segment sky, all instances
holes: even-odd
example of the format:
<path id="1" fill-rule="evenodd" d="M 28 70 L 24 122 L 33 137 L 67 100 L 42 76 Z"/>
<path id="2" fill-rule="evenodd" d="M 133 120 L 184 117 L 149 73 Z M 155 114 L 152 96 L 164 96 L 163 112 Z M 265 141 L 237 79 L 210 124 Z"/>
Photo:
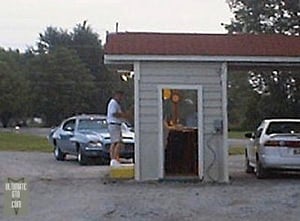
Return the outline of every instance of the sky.
<path id="1" fill-rule="evenodd" d="M 60 28 L 71 31 L 76 25 L 86 20 L 93 30 L 99 34 L 102 41 L 105 42 L 106 31 L 115 32 L 116 28 L 116 22 L 118 22 L 119 32 L 129 31 L 134 32 L 156 32 L 213 33 L 226 33 L 220 23 L 229 23 L 232 15 L 225 0 L 0 0 L 1 5 L 0 22 L 0 47 L 24 50 L 31 46 L 35 46 L 40 33 L 44 33 L 45 29 L 50 26 Z"/>

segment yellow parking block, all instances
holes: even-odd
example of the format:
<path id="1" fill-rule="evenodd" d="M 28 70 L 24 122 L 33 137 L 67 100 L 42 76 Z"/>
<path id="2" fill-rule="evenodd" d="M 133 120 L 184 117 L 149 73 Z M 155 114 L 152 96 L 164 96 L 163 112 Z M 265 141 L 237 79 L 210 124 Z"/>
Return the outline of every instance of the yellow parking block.
<path id="1" fill-rule="evenodd" d="M 110 166 L 110 178 L 121 179 L 130 179 L 134 178 L 134 164 L 121 164 L 117 166 Z"/>

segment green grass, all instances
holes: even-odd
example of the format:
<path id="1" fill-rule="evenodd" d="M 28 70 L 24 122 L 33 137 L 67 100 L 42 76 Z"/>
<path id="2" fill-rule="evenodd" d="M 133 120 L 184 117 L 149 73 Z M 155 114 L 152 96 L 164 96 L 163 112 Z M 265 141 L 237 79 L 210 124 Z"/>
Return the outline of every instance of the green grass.
<path id="1" fill-rule="evenodd" d="M 32 135 L 22 134 L 17 133 L 13 132 L 0 132 L 0 151 L 30 151 L 47 152 L 51 152 L 53 148 L 51 146 L 48 142 L 46 138 L 41 137 Z"/>
<path id="2" fill-rule="evenodd" d="M 247 132 L 243 131 L 229 131 L 228 134 L 228 138 L 235 139 L 248 139 L 243 135 Z M 229 148 L 229 155 L 243 155 L 244 153 L 244 151 L 245 147 L 241 146 L 233 146 Z"/>
<path id="3" fill-rule="evenodd" d="M 46 138 L 41 137 L 32 135 L 15 133 L 16 132 L 0 132 L 0 151 L 27 151 L 50 152 L 54 149 L 53 148 L 48 142 Z M 235 155 L 244 154 L 244 147 L 242 147 L 236 146 L 238 147 L 233 147 L 229 148 L 229 155 Z M 232 131 L 234 132 L 229 132 L 229 138 L 231 138 L 242 139 L 245 132 L 238 132 Z"/>
<path id="4" fill-rule="evenodd" d="M 229 153 L 229 155 L 243 155 L 244 154 L 245 148 L 244 147 L 240 147 L 236 146 L 237 147 L 230 147 L 228 151 Z"/>
<path id="5" fill-rule="evenodd" d="M 248 139 L 246 138 L 245 138 L 244 134 L 247 132 L 243 131 L 229 131 L 228 134 L 228 138 L 237 139 Z"/>

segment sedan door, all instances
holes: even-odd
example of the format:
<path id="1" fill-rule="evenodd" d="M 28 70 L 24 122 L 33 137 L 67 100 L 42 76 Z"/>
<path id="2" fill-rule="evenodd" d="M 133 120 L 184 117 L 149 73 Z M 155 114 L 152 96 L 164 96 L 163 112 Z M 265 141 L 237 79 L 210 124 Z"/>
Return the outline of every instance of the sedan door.
<path id="1" fill-rule="evenodd" d="M 62 148 L 62 151 L 65 152 L 69 153 L 73 153 L 75 152 L 74 148 L 74 144 L 72 143 L 70 139 L 74 136 L 75 127 L 76 119 L 72 119 L 67 121 L 66 121 L 62 127 L 61 133 L 60 136 L 60 148 Z"/>
<path id="2" fill-rule="evenodd" d="M 257 152 L 259 149 L 260 142 L 260 138 L 262 134 L 263 130 L 263 127 L 259 127 L 256 131 L 254 135 L 254 138 L 250 141 L 251 143 L 251 145 L 249 149 L 249 161 L 254 164 L 256 164 L 256 156 Z"/>

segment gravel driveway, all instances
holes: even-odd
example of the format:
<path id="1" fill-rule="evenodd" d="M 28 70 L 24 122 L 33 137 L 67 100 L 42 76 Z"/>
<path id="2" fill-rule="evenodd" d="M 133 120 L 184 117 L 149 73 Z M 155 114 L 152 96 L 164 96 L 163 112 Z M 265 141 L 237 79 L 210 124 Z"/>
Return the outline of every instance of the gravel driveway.
<path id="1" fill-rule="evenodd" d="M 229 221 L 242 220 L 250 221 L 265 220 L 280 221 L 285 220 L 298 221 L 300 216 L 300 175 L 278 175 L 266 180 L 258 180 L 252 175 L 244 174 L 242 156 L 231 156 L 229 162 L 231 180 L 230 184 L 209 184 L 173 181 L 138 183 L 134 181 L 120 181 L 114 182 L 106 178 L 109 167 L 96 165 L 86 166 L 79 166 L 73 157 L 64 162 L 58 162 L 54 160 L 51 154 L 43 153 L 0 152 L 0 178 L 1 184 L 9 177 L 26 177 L 29 182 L 29 214 L 22 217 L 4 217 L 0 212 L 0 220 L 17 220 L 40 221 L 64 220 L 81 221 L 131 220 L 136 221 L 151 220 L 171 221 L 178 220 L 182 221 L 187 220 Z M 0 200 L 0 211 L 3 212 L 3 200 Z M 0 188 L 0 199 L 3 195 L 4 188 Z"/>

